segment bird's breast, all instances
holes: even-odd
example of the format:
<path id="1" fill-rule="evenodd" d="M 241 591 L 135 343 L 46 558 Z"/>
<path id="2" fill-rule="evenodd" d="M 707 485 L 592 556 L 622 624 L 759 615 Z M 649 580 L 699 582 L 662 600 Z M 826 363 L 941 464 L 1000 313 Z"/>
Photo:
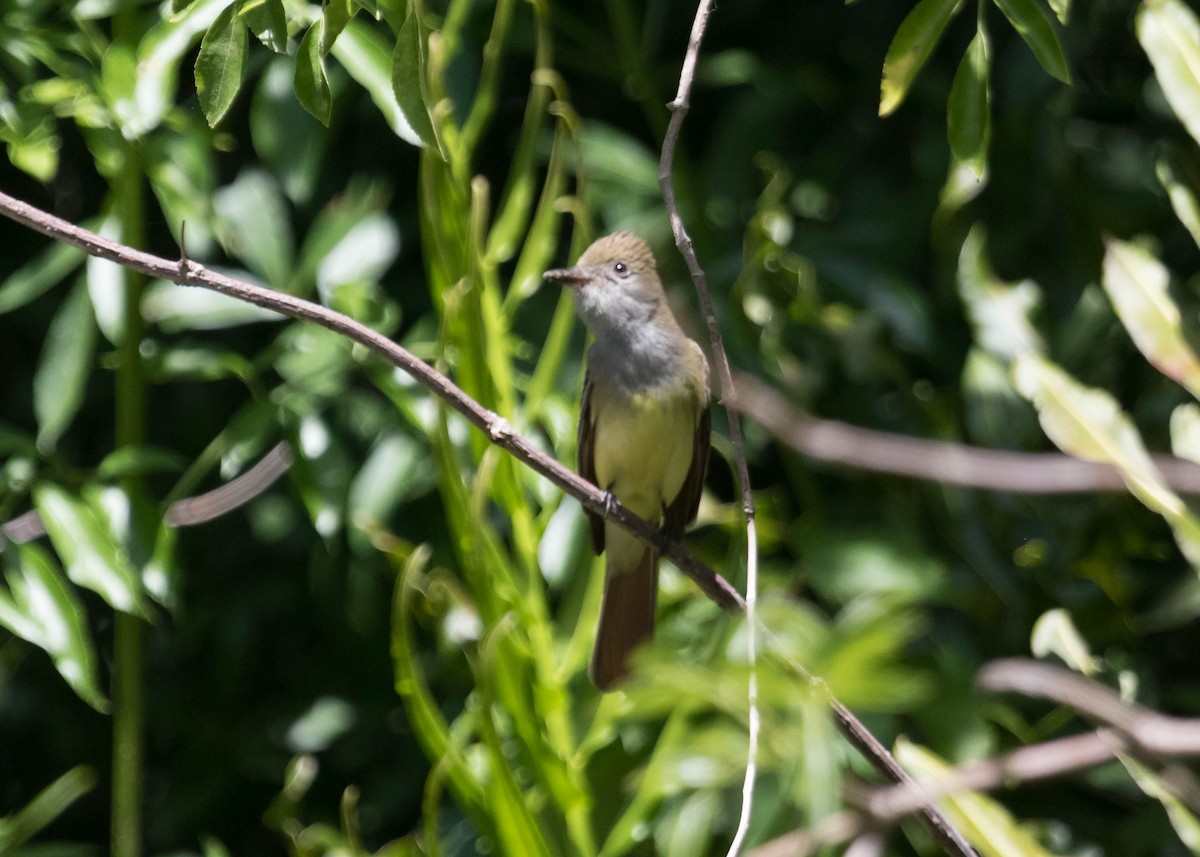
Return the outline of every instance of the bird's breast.
<path id="1" fill-rule="evenodd" d="M 678 495 L 691 465 L 698 405 L 694 395 L 686 386 L 675 388 L 655 388 L 634 393 L 598 384 L 593 394 L 595 430 L 593 452 L 594 469 L 599 485 L 614 494 L 621 503 L 640 516 L 657 521 L 663 509 Z"/>

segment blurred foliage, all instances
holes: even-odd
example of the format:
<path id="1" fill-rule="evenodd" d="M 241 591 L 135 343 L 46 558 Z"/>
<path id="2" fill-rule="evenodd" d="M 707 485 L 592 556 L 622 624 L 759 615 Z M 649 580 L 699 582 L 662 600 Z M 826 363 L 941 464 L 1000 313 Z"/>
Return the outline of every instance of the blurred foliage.
<path id="1" fill-rule="evenodd" d="M 577 505 L 500 452 L 413 381 L 332 335 L 201 290 L 125 282 L 119 269 L 2 222 L 0 238 L 0 521 L 37 509 L 49 538 L 4 548 L 0 608 L 0 854 L 102 854 L 109 843 L 113 674 L 141 675 L 145 710 L 132 714 L 145 737 L 143 849 L 150 854 L 722 854 L 735 826 L 746 751 L 746 629 L 665 568 L 659 633 L 626 693 L 598 696 L 585 677 L 601 582 Z M 754 0 L 714 10 L 676 163 L 676 183 L 735 365 L 772 382 L 814 414 L 899 433 L 1015 449 L 1060 448 L 1120 467 L 1131 493 L 1057 498 L 976 492 L 810 464 L 746 425 L 762 540 L 761 767 L 750 840 L 757 843 L 838 811 L 844 784 L 873 775 L 832 729 L 829 694 L 851 707 L 916 771 L 928 772 L 1083 727 L 1068 712 L 975 694 L 971 679 L 984 660 L 1018 653 L 1057 658 L 1172 714 L 1196 714 L 1200 527 L 1189 503 L 1164 484 L 1146 450 L 1197 458 L 1196 268 L 1200 238 L 1200 23 L 1183 1 L 1009 0 L 772 4 Z M 656 164 L 694 8 L 673 2 L 583 4 L 462 0 L 190 0 L 0 1 L 0 179 L 5 190 L 99 231 L 321 302 L 394 337 L 564 462 L 572 461 L 584 337 L 567 300 L 539 278 L 603 231 L 631 228 L 652 242 L 686 327 L 703 330 L 661 207 Z M 985 798 L 965 794 L 947 809 L 984 854 L 1175 855 L 1197 847 L 1199 824 L 1164 776 L 1125 758 L 1100 771 Z M 708 487 L 690 546 L 731 580 L 741 582 L 745 545 L 720 410 Z M 162 523 L 165 506 L 243 473 L 281 437 L 296 451 L 288 477 L 242 510 L 179 532 Z M 119 623 L 145 620 L 140 665 L 115 645 Z M 887 853 L 937 854 L 923 830 L 908 824 Z M 113 389 L 132 379 L 146 388 L 144 409 Z"/>

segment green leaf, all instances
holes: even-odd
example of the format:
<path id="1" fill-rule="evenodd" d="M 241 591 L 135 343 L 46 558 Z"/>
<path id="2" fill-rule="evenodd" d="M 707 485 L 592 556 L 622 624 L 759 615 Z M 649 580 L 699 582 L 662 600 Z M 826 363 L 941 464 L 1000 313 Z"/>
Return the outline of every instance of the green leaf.
<path id="1" fill-rule="evenodd" d="M 354 0 L 328 0 L 323 11 L 323 16 L 325 23 L 322 33 L 321 52 L 327 55 L 332 49 L 334 44 L 358 9 Z"/>
<path id="2" fill-rule="evenodd" d="M 166 332 L 224 329 L 255 323 L 285 321 L 286 316 L 210 290 L 180 286 L 174 283 L 159 281 L 147 288 L 143 304 L 143 315 L 146 321 L 157 325 Z"/>
<path id="3" fill-rule="evenodd" d="M 402 139 L 414 145 L 432 145 L 432 127 L 429 123 L 427 113 L 415 110 L 398 99 L 392 84 L 392 60 L 389 45 L 375 29 L 359 21 L 351 21 L 339 40 L 333 46 L 332 53 L 355 81 L 366 90 L 394 133 Z M 422 121 L 428 126 L 428 143 L 423 136 Z"/>
<path id="4" fill-rule="evenodd" d="M 324 65 L 324 57 L 321 52 L 322 32 L 325 23 L 323 17 L 312 24 L 301 41 L 296 57 L 296 68 L 294 82 L 296 93 L 300 102 L 311 115 L 328 128 L 332 107 L 332 96 Z"/>
<path id="5" fill-rule="evenodd" d="M 67 569 L 68 577 L 76 584 L 95 591 L 114 609 L 146 618 L 149 614 L 139 577 L 130 560 L 107 529 L 99 512 L 80 498 L 55 485 L 43 483 L 35 487 L 33 494 L 34 502 L 52 543 Z"/>
<path id="6" fill-rule="evenodd" d="M 1033 835 L 1022 828 L 1014 817 L 998 801 L 977 792 L 962 791 L 938 800 L 937 804 L 951 823 L 983 857 L 1053 857 L 1053 853 L 1040 846 Z M 920 782 L 935 782 L 946 777 L 950 769 L 949 765 L 929 750 L 902 738 L 897 739 L 893 751 L 897 761 Z"/>
<path id="7" fill-rule="evenodd" d="M 1200 854 L 1200 821 L 1181 797 L 1179 784 L 1171 782 L 1169 773 L 1164 771 L 1161 775 L 1152 768 L 1145 765 L 1129 754 L 1119 753 L 1118 757 L 1138 786 L 1146 795 L 1160 801 L 1174 829 L 1180 840 L 1192 854 Z"/>
<path id="8" fill-rule="evenodd" d="M 1039 658 L 1044 658 L 1048 655 L 1056 655 L 1069 667 L 1086 675 L 1094 675 L 1100 667 L 1100 663 L 1093 655 L 1086 641 L 1073 623 L 1070 613 L 1065 608 L 1056 608 L 1045 612 L 1035 621 L 1031 636 L 1030 648 L 1033 655 Z"/>
<path id="9" fill-rule="evenodd" d="M 950 147 L 955 159 L 967 167 L 977 178 L 982 179 L 986 173 L 987 153 L 990 134 L 990 57 L 988 36 L 981 20 L 977 32 L 964 55 L 953 81 L 948 103 L 947 122 Z"/>
<path id="10" fill-rule="evenodd" d="M 248 48 L 248 34 L 244 23 L 234 6 L 228 6 L 218 16 L 203 38 L 195 66 L 195 78 L 198 97 L 208 125 L 213 128 L 220 122 L 232 104 L 243 82 Z"/>
<path id="11" fill-rule="evenodd" d="M 33 382 L 34 411 L 38 422 L 37 446 L 44 452 L 51 450 L 72 421 L 81 406 L 93 363 L 96 334 L 96 324 L 85 285 L 79 282 L 71 291 L 50 323 Z"/>
<path id="12" fill-rule="evenodd" d="M 1169 276 L 1165 267 L 1149 252 L 1136 245 L 1111 239 L 1107 241 L 1102 273 L 1102 284 L 1122 323 L 1140 351 L 1158 370 L 1186 388 L 1196 397 L 1200 399 L 1200 361 L 1184 337 L 1179 309 L 1168 293 Z"/>
<path id="13" fill-rule="evenodd" d="M 1069 84 L 1071 80 L 1070 70 L 1060 42 L 1048 17 L 1036 0 L 995 0 L 997 5 L 1030 48 L 1045 71 L 1062 82 Z"/>
<path id="14" fill-rule="evenodd" d="M 174 104 L 178 78 L 178 66 L 182 58 L 229 4 L 232 0 L 196 0 L 180 15 L 163 17 L 136 46 L 136 58 L 123 59 L 119 50 L 105 50 L 102 67 L 107 99 L 123 135 L 128 139 L 137 139 L 159 125 L 169 108 Z M 109 69 L 110 54 L 118 62 Z"/>
<path id="15" fill-rule="evenodd" d="M 488 797 L 480 783 L 473 774 L 430 690 L 418 659 L 412 630 L 413 602 L 412 591 L 432 551 L 426 546 L 420 546 L 411 553 L 398 577 L 393 595 L 391 649 L 396 693 L 404 703 L 406 715 L 416 737 L 425 751 L 427 758 L 437 761 L 456 798 L 472 816 L 484 812 L 489 803 Z"/>
<path id="16" fill-rule="evenodd" d="M 62 281 L 85 261 L 86 253 L 70 245 L 54 242 L 7 278 L 0 286 L 0 315 L 28 304 Z"/>
<path id="17" fill-rule="evenodd" d="M 282 0 L 239 0 L 238 13 L 244 21 L 246 26 L 262 44 L 277 54 L 286 54 L 288 42 L 287 21 Z"/>
<path id="18" fill-rule="evenodd" d="M 1156 165 L 1156 174 L 1161 184 L 1167 193 L 1177 217 L 1188 230 L 1196 244 L 1200 248 L 1200 201 L 1197 196 L 1200 191 L 1200 172 L 1189 155 L 1176 147 L 1168 146 Z"/>
<path id="19" fill-rule="evenodd" d="M 215 192 L 213 203 L 217 219 L 217 235 L 226 251 L 239 258 L 256 274 L 264 278 L 275 289 L 286 290 L 290 282 L 294 257 L 294 243 L 288 206 L 274 177 L 263 169 L 248 169 L 239 174 L 236 180 Z M 204 291 L 177 287 L 174 300 L 216 308 L 226 304 L 226 313 L 230 310 L 227 301 L 217 301 L 192 293 Z M 266 318 L 260 311 L 245 314 L 245 319 Z"/>
<path id="20" fill-rule="evenodd" d="M 1193 138 L 1200 143 L 1200 21 L 1188 5 L 1178 0 L 1145 0 L 1139 9 L 1136 20 L 1137 36 L 1153 65 L 1158 82 L 1170 106 Z"/>
<path id="21" fill-rule="evenodd" d="M 80 698 L 99 711 L 107 711 L 108 703 L 99 687 L 96 656 L 83 606 L 47 552 L 35 544 L 20 545 L 4 542 L 3 562 L 7 591 L 0 587 L 0 624 L 16 635 L 47 652 L 58 671 Z"/>
<path id="22" fill-rule="evenodd" d="M 903 102 L 913 82 L 941 37 L 949 22 L 962 6 L 962 0 L 921 0 L 900 25 L 890 45 L 884 62 L 879 115 L 886 116 L 895 111 Z"/>
<path id="23" fill-rule="evenodd" d="M 1023 352 L 1042 352 L 1046 346 L 1031 319 L 1041 306 L 1042 296 L 1037 284 L 1030 280 L 1013 283 L 1002 282 L 991 268 L 986 255 L 986 237 L 983 228 L 977 225 L 969 232 L 960 252 L 957 275 L 957 287 L 972 325 L 976 341 L 987 352 L 1006 361 Z"/>
<path id="24" fill-rule="evenodd" d="M 406 123 L 423 146 L 437 148 L 437 141 L 429 111 L 429 98 L 425 80 L 424 47 L 418 19 L 410 7 L 409 12 L 397 35 L 397 39 L 391 59 L 392 69 L 390 79 L 392 92 Z"/>
<path id="25" fill-rule="evenodd" d="M 34 848 L 23 852 L 20 847 L 53 821 L 79 798 L 92 790 L 96 783 L 96 775 L 90 767 L 77 766 L 55 780 L 38 794 L 24 807 L 8 816 L 0 818 L 0 854 L 34 853 Z M 52 850 L 55 846 L 49 845 L 47 850 Z M 76 853 L 68 850 L 64 855 Z"/>
<path id="26" fill-rule="evenodd" d="M 1103 390 L 1085 387 L 1057 366 L 1040 356 L 1024 354 L 1018 356 L 1014 364 L 1014 375 L 1018 391 L 1035 405 L 1045 434 L 1063 451 L 1082 459 L 1110 464 L 1117 468 L 1129 489 L 1144 505 L 1163 516 L 1171 527 L 1177 542 L 1193 568 L 1200 569 L 1200 524 L 1183 501 L 1167 484 L 1150 458 L 1134 425 L 1110 394 Z"/>

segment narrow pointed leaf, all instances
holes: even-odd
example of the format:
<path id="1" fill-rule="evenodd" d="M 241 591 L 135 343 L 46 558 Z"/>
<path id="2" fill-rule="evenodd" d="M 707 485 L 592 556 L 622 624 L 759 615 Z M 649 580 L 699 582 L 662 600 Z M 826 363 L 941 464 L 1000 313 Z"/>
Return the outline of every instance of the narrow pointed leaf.
<path id="1" fill-rule="evenodd" d="M 50 451 L 77 414 L 82 402 L 92 367 L 96 335 L 96 324 L 86 287 L 80 282 L 72 290 L 50 323 L 33 382 L 34 408 L 38 423 L 37 442 L 40 450 Z"/>
<path id="2" fill-rule="evenodd" d="M 961 791 L 937 802 L 951 823 L 983 857 L 1053 857 L 1052 853 L 1041 846 L 1033 834 L 1023 829 L 1016 818 L 996 800 L 977 792 Z M 897 761 L 920 782 L 934 782 L 950 773 L 950 765 L 925 748 L 900 737 L 893 748 Z"/>
<path id="3" fill-rule="evenodd" d="M 419 139 L 422 146 L 436 148 L 437 143 L 429 111 L 428 99 L 424 77 L 424 54 L 421 41 L 422 37 L 417 17 L 410 11 L 397 35 L 397 39 L 392 58 L 392 88 L 397 102 L 407 122 Z"/>
<path id="4" fill-rule="evenodd" d="M 209 126 L 214 128 L 230 108 L 243 82 L 248 48 L 248 34 L 242 18 L 237 14 L 235 6 L 227 6 L 217 17 L 203 38 L 195 66 L 195 79 L 199 101 Z"/>
<path id="5" fill-rule="evenodd" d="M 16 635 L 48 652 L 58 671 L 80 698 L 99 711 L 107 711 L 108 703 L 99 687 L 98 663 L 83 607 L 72 588 L 47 552 L 35 544 L 16 545 L 10 542 L 4 545 L 3 562 L 7 591 L 0 587 L 0 624 Z"/>
<path id="6" fill-rule="evenodd" d="M 294 83 L 297 96 L 303 107 L 315 118 L 325 126 L 329 125 L 332 107 L 332 96 L 324 65 L 324 58 L 320 51 L 324 23 L 323 19 L 318 19 L 308 30 L 301 41 L 296 57 L 296 69 Z"/>
<path id="7" fill-rule="evenodd" d="M 1186 388 L 1200 399 L 1200 361 L 1184 338 L 1179 309 L 1168 293 L 1169 276 L 1165 266 L 1140 246 L 1109 239 L 1103 263 L 1102 283 L 1122 323 L 1141 352 L 1158 370 Z"/>
<path id="8" fill-rule="evenodd" d="M 986 171 L 987 152 L 990 135 L 990 65 L 988 36 L 981 24 L 962 59 L 952 85 L 948 104 L 947 121 L 949 144 L 955 159 L 966 166 L 978 178 L 982 178 Z"/>
<path id="9" fill-rule="evenodd" d="M 1137 35 L 1154 68 L 1156 77 L 1169 104 L 1192 137 L 1200 144 L 1200 19 L 1182 0 L 1146 0 L 1139 9 L 1136 22 Z"/>
<path id="10" fill-rule="evenodd" d="M 1039 356 L 1027 354 L 1018 357 L 1013 366 L 1017 390 L 1035 405 L 1044 431 L 1060 449 L 1082 459 L 1107 463 L 1117 468 L 1130 490 L 1144 505 L 1163 516 L 1170 526 L 1182 551 L 1194 568 L 1200 569 L 1200 524 L 1177 494 L 1169 488 L 1149 456 L 1133 423 L 1107 391 L 1083 386 L 1060 368 Z"/>
<path id="11" fill-rule="evenodd" d="M 431 144 L 426 142 L 428 115 L 422 106 L 399 100 L 393 84 L 394 63 L 390 45 L 373 29 L 361 22 L 352 21 L 333 48 L 333 54 L 353 78 L 364 87 L 396 135 L 413 145 Z M 432 141 L 432 129 L 428 126 L 428 139 Z"/>
<path id="12" fill-rule="evenodd" d="M 282 0 L 243 0 L 239 5 L 239 13 L 248 28 L 262 44 L 278 54 L 286 54 L 288 43 L 287 22 Z"/>
<path id="13" fill-rule="evenodd" d="M 1160 157 L 1156 166 L 1156 173 L 1160 183 L 1167 192 L 1177 217 L 1189 232 L 1199 248 L 1200 245 L 1200 174 L 1189 155 L 1173 147 L 1167 147 L 1164 155 Z"/>
<path id="14" fill-rule="evenodd" d="M 957 276 L 957 287 L 974 330 L 975 339 L 984 350 L 1006 361 L 1024 352 L 1044 352 L 1044 343 L 1032 321 L 1032 316 L 1040 307 L 1042 300 L 1041 291 L 1033 281 L 1027 280 L 1016 283 L 1003 282 L 993 271 L 986 257 L 986 238 L 982 227 L 975 226 L 967 236 L 960 252 Z"/>
<path id="15" fill-rule="evenodd" d="M 995 0 L 997 5 L 1030 48 L 1045 71 L 1065 84 L 1071 82 L 1070 70 L 1060 42 L 1052 24 L 1040 5 L 1034 0 Z"/>
<path id="16" fill-rule="evenodd" d="M 903 102 L 913 82 L 941 37 L 948 23 L 961 6 L 961 0 L 921 0 L 900 25 L 889 47 L 884 63 L 879 114 L 884 117 L 895 111 Z"/>
<path id="17" fill-rule="evenodd" d="M 0 315 L 27 304 L 61 282 L 84 262 L 86 255 L 82 250 L 56 241 L 0 283 Z"/>

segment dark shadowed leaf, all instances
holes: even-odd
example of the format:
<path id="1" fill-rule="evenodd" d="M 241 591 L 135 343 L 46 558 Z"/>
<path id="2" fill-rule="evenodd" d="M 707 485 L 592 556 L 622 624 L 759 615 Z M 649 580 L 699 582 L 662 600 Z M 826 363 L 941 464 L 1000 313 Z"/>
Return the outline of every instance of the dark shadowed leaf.
<path id="1" fill-rule="evenodd" d="M 70 424 L 81 406 L 92 367 L 96 333 L 96 325 L 86 287 L 81 282 L 73 288 L 50 323 L 33 383 L 34 409 L 38 423 L 38 447 L 43 450 L 50 450 Z"/>
<path id="2" fill-rule="evenodd" d="M 996 3 L 1033 52 L 1045 71 L 1064 83 L 1071 83 L 1071 74 L 1060 42 L 1047 15 L 1036 0 L 995 0 Z"/>

